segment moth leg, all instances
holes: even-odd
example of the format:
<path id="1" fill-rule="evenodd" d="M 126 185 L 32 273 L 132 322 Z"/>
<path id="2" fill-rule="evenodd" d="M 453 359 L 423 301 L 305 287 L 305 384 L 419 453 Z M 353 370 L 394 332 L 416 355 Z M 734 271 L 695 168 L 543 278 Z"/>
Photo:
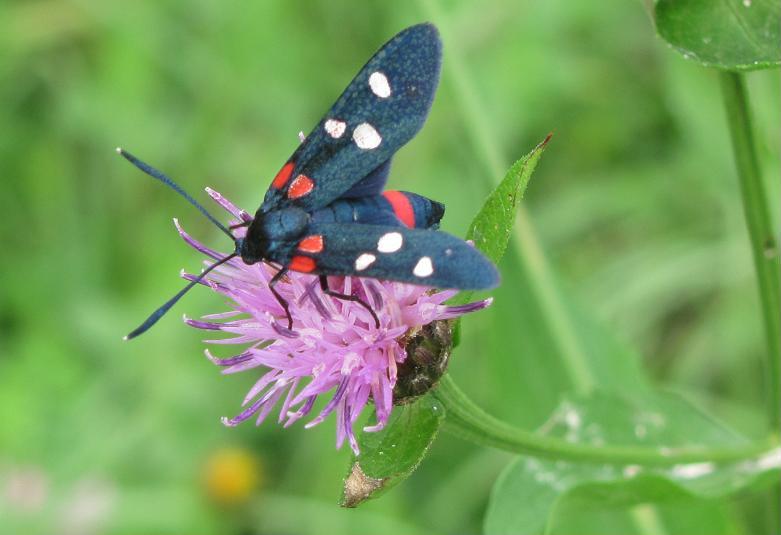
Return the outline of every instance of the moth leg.
<path id="1" fill-rule="evenodd" d="M 233 225 L 230 225 L 228 228 L 231 230 L 238 228 L 245 227 L 249 226 L 252 222 L 252 220 L 248 221 L 244 221 Z"/>
<path id="2" fill-rule="evenodd" d="M 292 330 L 292 326 L 293 322 L 288 303 L 278 292 L 275 288 L 276 285 L 287 272 L 287 268 L 281 268 L 269 282 L 269 288 L 272 293 L 285 312 L 288 320 L 288 330 Z"/>
<path id="3" fill-rule="evenodd" d="M 355 302 L 359 304 L 369 311 L 373 318 L 374 319 L 376 328 L 380 328 L 380 322 L 376 314 L 370 305 L 365 302 L 358 297 L 353 295 L 342 294 L 334 291 L 329 288 L 327 278 L 324 274 L 319 277 L 321 290 L 325 294 L 338 299 Z"/>

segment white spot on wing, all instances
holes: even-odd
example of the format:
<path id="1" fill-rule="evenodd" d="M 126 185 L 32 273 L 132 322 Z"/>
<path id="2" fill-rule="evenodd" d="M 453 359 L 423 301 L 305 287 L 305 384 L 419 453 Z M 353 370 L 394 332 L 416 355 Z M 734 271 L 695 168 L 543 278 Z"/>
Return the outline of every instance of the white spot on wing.
<path id="1" fill-rule="evenodd" d="M 371 124 L 367 123 L 362 123 L 357 126 L 353 132 L 353 139 L 357 146 L 362 149 L 373 149 L 379 146 L 382 140 L 381 136 Z"/>
<path id="2" fill-rule="evenodd" d="M 376 71 L 369 76 L 369 84 L 372 91 L 375 95 L 381 98 L 386 98 L 390 96 L 391 90 L 387 77 L 382 72 Z"/>
<path id="3" fill-rule="evenodd" d="M 414 275 L 421 278 L 430 276 L 434 271 L 431 259 L 430 257 L 424 256 L 419 259 L 413 270 Z"/>
<path id="4" fill-rule="evenodd" d="M 344 133 L 346 129 L 346 123 L 335 119 L 329 119 L 325 121 L 324 127 L 326 131 L 332 138 L 336 139 L 341 137 Z"/>
<path id="5" fill-rule="evenodd" d="M 398 251 L 402 247 L 403 241 L 402 235 L 398 232 L 389 232 L 380 237 L 378 241 L 377 248 L 378 251 L 384 253 L 392 253 Z"/>
<path id="6" fill-rule="evenodd" d="M 302 143 L 305 141 L 306 137 L 303 131 L 299 131 L 298 136 L 300 142 Z"/>
<path id="7" fill-rule="evenodd" d="M 362 271 L 369 267 L 369 266 L 375 262 L 376 258 L 373 254 L 367 253 L 362 253 L 355 261 L 355 269 L 358 271 Z"/>

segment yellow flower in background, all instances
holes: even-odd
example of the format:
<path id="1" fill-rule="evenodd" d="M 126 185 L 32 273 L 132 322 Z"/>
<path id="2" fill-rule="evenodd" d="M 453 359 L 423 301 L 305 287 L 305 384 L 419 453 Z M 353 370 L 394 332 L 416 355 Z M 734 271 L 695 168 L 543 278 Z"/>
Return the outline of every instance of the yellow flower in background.
<path id="1" fill-rule="evenodd" d="M 206 461 L 203 472 L 203 481 L 206 493 L 211 500 L 220 506 L 234 506 L 244 504 L 260 486 L 262 482 L 262 467 L 257 457 L 247 449 L 236 447 L 226 447 L 214 451 Z"/>

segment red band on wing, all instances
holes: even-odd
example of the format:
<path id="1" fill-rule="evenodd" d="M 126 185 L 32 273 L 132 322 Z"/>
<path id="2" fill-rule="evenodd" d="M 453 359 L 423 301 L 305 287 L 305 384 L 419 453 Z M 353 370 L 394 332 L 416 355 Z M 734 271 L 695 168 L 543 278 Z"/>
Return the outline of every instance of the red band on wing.
<path id="1" fill-rule="evenodd" d="M 289 265 L 287 266 L 290 270 L 299 272 L 308 273 L 312 272 L 316 267 L 316 261 L 310 257 L 302 256 L 294 256 L 291 261 Z"/>
<path id="2" fill-rule="evenodd" d="M 403 192 L 388 190 L 382 194 L 390 203 L 395 215 L 409 228 L 415 228 L 415 219 L 414 210 L 410 201 Z"/>
<path id="3" fill-rule="evenodd" d="M 294 162 L 288 162 L 282 167 L 275 177 L 272 182 L 272 187 L 277 189 L 281 189 L 285 185 L 289 179 L 294 168 Z"/>
<path id="4" fill-rule="evenodd" d="M 314 186 L 314 182 L 310 178 L 300 173 L 293 181 L 288 191 L 288 197 L 291 199 L 296 199 L 304 196 L 311 192 Z"/>
<path id="5" fill-rule="evenodd" d="M 299 242 L 298 246 L 298 250 L 302 252 L 313 254 L 319 253 L 323 250 L 324 246 L 324 241 L 322 235 L 312 235 L 306 237 Z"/>

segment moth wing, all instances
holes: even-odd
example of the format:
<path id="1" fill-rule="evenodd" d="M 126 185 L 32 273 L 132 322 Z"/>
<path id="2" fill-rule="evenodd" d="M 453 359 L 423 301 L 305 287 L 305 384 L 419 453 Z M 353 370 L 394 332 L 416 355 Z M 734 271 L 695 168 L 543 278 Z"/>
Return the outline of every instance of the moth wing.
<path id="1" fill-rule="evenodd" d="M 314 257 L 317 273 L 328 275 L 347 275 L 374 278 L 430 286 L 439 288 L 480 290 L 493 288 L 499 284 L 499 275 L 494 265 L 477 250 L 463 240 L 443 232 L 424 229 L 412 229 L 396 226 L 329 223 L 311 225 L 308 234 L 322 236 L 323 244 L 322 250 Z"/>
<path id="2" fill-rule="evenodd" d="M 325 206 L 342 196 L 365 177 L 379 168 L 377 183 L 388 176 L 382 166 L 421 129 L 429 112 L 438 83 L 441 63 L 441 42 L 436 28 L 430 24 L 420 24 L 404 30 L 387 42 L 363 67 L 331 108 L 299 146 L 274 179 L 260 208 L 264 213 L 289 206 L 297 206 L 309 211 Z"/>

